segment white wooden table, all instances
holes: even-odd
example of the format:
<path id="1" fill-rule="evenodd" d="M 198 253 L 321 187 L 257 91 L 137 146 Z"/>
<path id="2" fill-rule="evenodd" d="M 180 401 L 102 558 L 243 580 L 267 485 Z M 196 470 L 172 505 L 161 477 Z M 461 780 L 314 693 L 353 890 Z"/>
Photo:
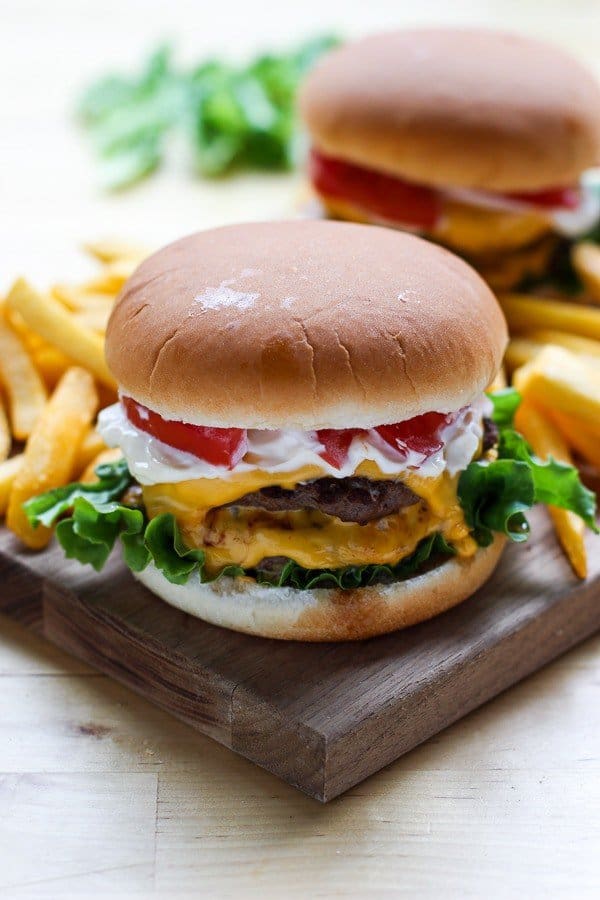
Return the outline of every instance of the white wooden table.
<path id="1" fill-rule="evenodd" d="M 79 665 L 6 621 L 0 622 L 0 895 L 8 897 L 252 897 L 271 893 L 281 897 L 364 897 L 371 893 L 428 897 L 501 896 L 597 897 L 600 880 L 600 637 L 592 640 L 325 808 L 170 718 L 111 681 Z M 79 277 L 89 265 L 77 250 L 82 240 L 114 234 L 153 246 L 191 230 L 226 221 L 293 215 L 299 178 L 241 178 L 219 185 L 186 178 L 179 163 L 134 192 L 110 199 L 94 190 L 92 163 L 67 117 L 78 88 L 98 72 L 131 64 L 166 35 L 176 37 L 183 58 L 192 59 L 212 50 L 238 56 L 260 45 L 280 46 L 329 27 L 350 35 L 396 23 L 426 21 L 481 23 L 519 27 L 575 49 L 593 65 L 600 50 L 600 3 L 518 0 L 512 2 L 426 3 L 412 13 L 396 1 L 304 0 L 303 4 L 135 0 L 0 0 L 0 291 L 21 272 L 42 283 Z"/>

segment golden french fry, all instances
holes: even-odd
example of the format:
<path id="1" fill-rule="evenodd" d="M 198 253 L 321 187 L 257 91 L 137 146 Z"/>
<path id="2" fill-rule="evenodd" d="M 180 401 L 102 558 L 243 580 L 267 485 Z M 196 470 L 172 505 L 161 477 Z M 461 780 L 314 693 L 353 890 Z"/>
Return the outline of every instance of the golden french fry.
<path id="1" fill-rule="evenodd" d="M 571 456 L 568 446 L 561 433 L 540 408 L 536 407 L 525 399 L 519 406 L 515 415 L 515 428 L 522 433 L 538 455 L 543 459 L 551 455 L 558 460 L 571 463 Z"/>
<path id="2" fill-rule="evenodd" d="M 99 433 L 95 428 L 90 428 L 83 440 L 79 448 L 75 469 L 78 476 L 102 453 L 106 451 L 107 447 Z"/>
<path id="3" fill-rule="evenodd" d="M 5 515 L 8 505 L 9 498 L 16 475 L 22 464 L 23 458 L 23 454 L 18 454 L 0 463 L 0 516 Z"/>
<path id="4" fill-rule="evenodd" d="M 92 293 L 101 293 L 116 296 L 123 287 L 125 283 L 133 273 L 139 264 L 139 259 L 128 259 L 122 258 L 105 266 L 101 274 L 82 285 L 83 290 Z"/>
<path id="5" fill-rule="evenodd" d="M 591 241 L 582 241 L 574 244 L 571 250 L 571 260 L 573 267 L 580 278 L 591 300 L 596 303 L 600 303 L 600 247 Z"/>
<path id="6" fill-rule="evenodd" d="M 124 259 L 142 261 L 148 254 L 147 250 L 138 246 L 114 239 L 107 239 L 87 243 L 83 245 L 86 252 L 99 261 L 108 264 L 114 263 Z"/>
<path id="7" fill-rule="evenodd" d="M 548 343 L 560 346 L 578 353 L 592 357 L 600 357 L 600 340 L 596 340 L 560 331 L 545 329 L 529 333 L 526 337 L 534 341 L 544 344 Z"/>
<path id="8" fill-rule="evenodd" d="M 114 302 L 114 298 L 112 294 L 91 292 L 82 287 L 65 285 L 54 285 L 51 291 L 52 296 L 58 300 L 71 311 L 76 312 L 83 310 L 93 309 L 110 310 Z"/>
<path id="9" fill-rule="evenodd" d="M 49 542 L 52 530 L 41 526 L 34 529 L 30 524 L 23 508 L 23 503 L 35 495 L 67 483 L 73 475 L 79 447 L 89 428 L 97 410 L 97 395 L 92 376 L 82 368 L 74 367 L 66 372 L 49 400 L 26 445 L 23 461 L 15 476 L 9 498 L 6 522 L 8 526 L 25 544 L 33 549 L 41 549 Z"/>
<path id="10" fill-rule="evenodd" d="M 596 428 L 589 426 L 586 422 L 554 409 L 548 411 L 548 414 L 560 430 L 565 440 L 582 458 L 595 467 L 600 468 L 600 423 Z"/>
<path id="11" fill-rule="evenodd" d="M 74 318 L 55 298 L 42 296 L 23 279 L 19 279 L 12 287 L 6 301 L 8 308 L 19 312 L 28 326 L 39 334 L 48 342 L 70 357 L 73 361 L 89 370 L 104 384 L 113 389 L 116 385 L 104 359 L 103 339 L 98 335 L 81 326 Z"/>
<path id="12" fill-rule="evenodd" d="M 2 398 L 0 398 L 0 462 L 5 460 L 9 455 L 11 449 L 12 441 L 11 433 L 8 419 Z"/>
<path id="13" fill-rule="evenodd" d="M 515 426 L 525 437 L 540 458 L 545 459 L 550 456 L 559 461 L 572 462 L 568 447 L 561 433 L 551 421 L 538 409 L 526 400 L 520 405 L 515 416 Z M 548 507 L 559 540 L 576 575 L 581 578 L 585 578 L 587 574 L 587 558 L 584 537 L 585 526 L 582 520 L 570 511 L 554 507 Z"/>
<path id="14" fill-rule="evenodd" d="M 576 575 L 583 580 L 587 577 L 587 554 L 585 544 L 585 524 L 576 514 L 568 510 L 553 507 L 549 507 L 549 511 L 559 541 Z"/>
<path id="15" fill-rule="evenodd" d="M 513 371 L 531 361 L 544 346 L 544 344 L 526 337 L 518 337 L 510 340 L 504 358 L 505 363 L 509 371 Z"/>
<path id="16" fill-rule="evenodd" d="M 39 373 L 42 377 L 48 389 L 53 390 L 56 385 L 62 376 L 74 363 L 66 355 L 49 344 L 45 344 L 31 353 L 32 358 Z"/>
<path id="17" fill-rule="evenodd" d="M 90 308 L 88 309 L 83 309 L 73 314 L 76 321 L 84 328 L 102 335 L 105 334 L 111 310 L 110 307 L 104 310 L 96 308 Z"/>
<path id="18" fill-rule="evenodd" d="M 512 294 L 500 294 L 498 298 L 512 332 L 524 332 L 542 329 L 551 329 L 600 340 L 600 310 L 587 306 L 511 293 Z"/>
<path id="19" fill-rule="evenodd" d="M 120 459 L 123 455 L 120 448 L 105 448 L 90 462 L 83 472 L 79 480 L 85 483 L 90 483 L 98 480 L 95 471 L 96 467 L 103 463 L 112 462 Z"/>
<path id="20" fill-rule="evenodd" d="M 592 423 L 600 422 L 600 367 L 594 366 L 581 357 L 559 347 L 548 345 L 530 362 L 515 371 L 513 378 L 514 385 L 522 395 L 536 404 L 576 416 Z"/>
<path id="21" fill-rule="evenodd" d="M 9 414 L 14 436 L 20 440 L 28 438 L 46 403 L 47 393 L 44 384 L 30 356 L 19 337 L 9 324 L 5 317 L 0 315 L 0 380 L 4 386 L 8 400 Z"/>
<path id="22" fill-rule="evenodd" d="M 37 350 L 47 345 L 45 341 L 37 334 L 27 327 L 20 314 L 9 309 L 5 309 L 6 319 L 11 328 L 15 331 L 28 351 L 32 354 Z"/>

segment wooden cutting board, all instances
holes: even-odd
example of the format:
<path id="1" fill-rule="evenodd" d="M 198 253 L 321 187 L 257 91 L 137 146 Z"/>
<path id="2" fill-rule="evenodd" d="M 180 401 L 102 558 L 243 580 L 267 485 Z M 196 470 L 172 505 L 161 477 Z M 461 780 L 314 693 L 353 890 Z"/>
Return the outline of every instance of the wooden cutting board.
<path id="1" fill-rule="evenodd" d="M 0 611 L 128 686 L 181 719 L 321 801 L 330 800 L 526 676 L 600 628 L 600 540 L 590 539 L 590 576 L 586 582 L 577 582 L 557 545 L 543 510 L 532 515 L 533 540 L 526 545 L 508 547 L 493 579 L 470 600 L 430 622 L 395 634 L 358 643 L 316 645 L 271 641 L 233 633 L 201 622 L 162 603 L 134 580 L 116 556 L 101 575 L 65 559 L 57 546 L 37 555 L 24 551 L 5 529 L 0 530 Z"/>

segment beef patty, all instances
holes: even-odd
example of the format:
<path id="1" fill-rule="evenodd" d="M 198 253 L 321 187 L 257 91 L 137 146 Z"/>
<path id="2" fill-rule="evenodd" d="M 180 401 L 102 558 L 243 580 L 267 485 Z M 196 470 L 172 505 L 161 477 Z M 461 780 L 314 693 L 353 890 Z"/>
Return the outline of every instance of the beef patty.
<path id="1" fill-rule="evenodd" d="M 315 509 L 344 521 L 362 524 L 397 512 L 400 508 L 413 505 L 421 499 L 400 481 L 376 481 L 363 477 L 352 477 L 340 479 L 325 477 L 298 485 L 292 490 L 282 488 L 278 486 L 270 486 L 246 495 L 230 504 L 230 506 L 259 508 L 274 512 L 307 509 Z"/>
<path id="2" fill-rule="evenodd" d="M 276 486 L 270 486 L 246 495 L 227 505 L 233 507 L 247 507 L 263 509 L 271 512 L 290 511 L 305 509 L 315 509 L 344 521 L 362 524 L 396 513 L 399 509 L 417 504 L 421 500 L 413 491 L 400 481 L 388 480 L 375 481 L 364 477 L 355 476 L 341 479 L 326 477 L 298 485 L 291 490 Z M 498 437 L 497 426 L 489 419 L 484 419 L 483 450 L 489 449 L 496 444 Z"/>

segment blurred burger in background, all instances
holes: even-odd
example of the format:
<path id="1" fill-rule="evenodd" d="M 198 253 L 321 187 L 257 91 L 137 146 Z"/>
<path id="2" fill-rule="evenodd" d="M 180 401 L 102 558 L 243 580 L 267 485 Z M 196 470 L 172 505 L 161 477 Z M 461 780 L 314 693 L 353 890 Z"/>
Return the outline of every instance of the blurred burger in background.
<path id="1" fill-rule="evenodd" d="M 374 36 L 332 51 L 319 63 L 308 78 L 301 95 L 301 112 L 311 135 L 310 179 L 329 216 L 348 220 L 389 225 L 418 233 L 441 243 L 467 258 L 495 288 L 510 288 L 528 279 L 540 279 L 557 265 L 567 242 L 590 233 L 600 221 L 600 196 L 585 173 L 600 160 L 600 88 L 589 72 L 558 48 L 528 38 L 484 30 L 405 30 Z"/>

